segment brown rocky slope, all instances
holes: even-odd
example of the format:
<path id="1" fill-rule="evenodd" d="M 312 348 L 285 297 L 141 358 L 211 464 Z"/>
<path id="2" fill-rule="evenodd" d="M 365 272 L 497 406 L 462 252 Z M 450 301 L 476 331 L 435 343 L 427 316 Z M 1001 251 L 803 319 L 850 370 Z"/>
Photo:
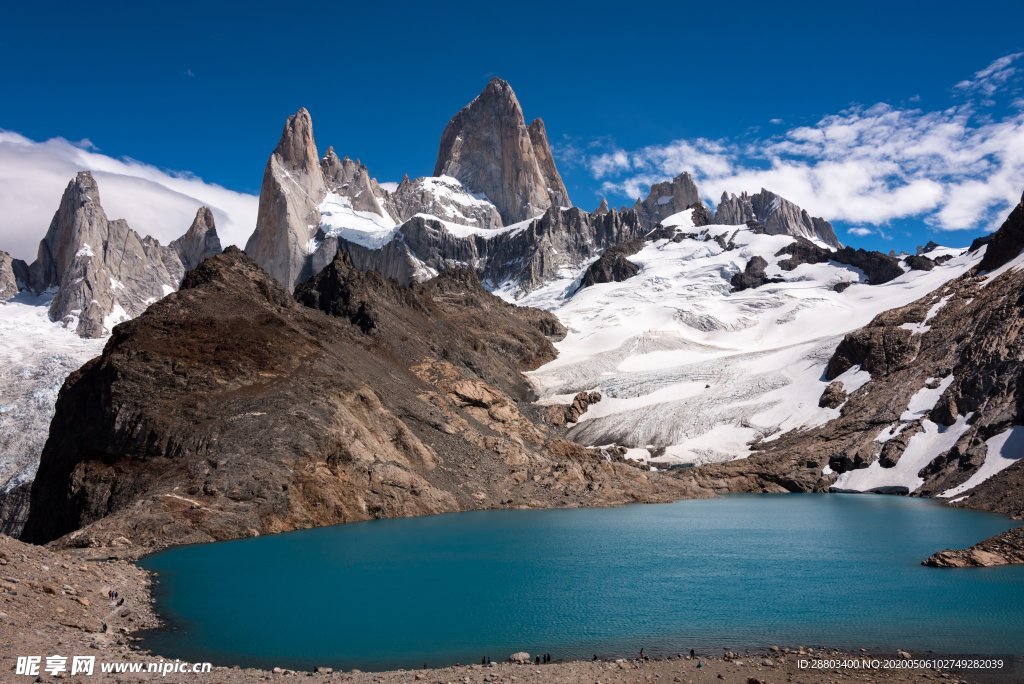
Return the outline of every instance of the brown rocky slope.
<path id="1" fill-rule="evenodd" d="M 457 272 L 411 288 L 352 270 L 343 256 L 298 292 L 302 305 L 239 250 L 231 248 L 189 272 L 180 291 L 154 304 L 143 315 L 116 328 L 102 355 L 71 375 L 60 394 L 50 436 L 41 459 L 23 540 L 67 546 L 123 546 L 125 556 L 158 546 L 223 539 L 358 520 L 500 506 L 567 506 L 678 499 L 685 495 L 686 483 L 602 458 L 552 434 L 530 418 L 525 399 L 530 391 L 518 373 L 554 357 L 548 336 L 562 331 L 549 314 L 514 307 L 485 292 L 472 276 Z"/>

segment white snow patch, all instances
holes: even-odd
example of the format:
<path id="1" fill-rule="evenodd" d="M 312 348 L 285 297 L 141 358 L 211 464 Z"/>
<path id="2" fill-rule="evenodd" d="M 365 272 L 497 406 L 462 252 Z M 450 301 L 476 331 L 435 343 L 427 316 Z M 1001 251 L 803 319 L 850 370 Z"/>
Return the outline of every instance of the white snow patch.
<path id="1" fill-rule="evenodd" d="M 843 385 L 844 390 L 848 395 L 852 394 L 870 381 L 871 377 L 869 372 L 861 369 L 860 364 L 853 366 L 846 371 L 835 378 L 836 381 L 840 381 Z"/>
<path id="2" fill-rule="evenodd" d="M 907 409 L 900 417 L 900 421 L 913 421 L 926 416 L 935 406 L 941 396 L 954 380 L 953 374 L 943 378 L 935 388 L 924 387 L 915 393 L 909 401 Z M 926 384 L 934 383 L 934 378 L 928 378 Z"/>
<path id="3" fill-rule="evenodd" d="M 896 465 L 891 468 L 883 468 L 877 460 L 866 468 L 850 470 L 840 474 L 834 484 L 835 488 L 856 491 L 867 491 L 880 487 L 900 486 L 905 487 L 912 493 L 925 482 L 917 473 L 937 457 L 952 448 L 960 437 L 969 429 L 968 421 L 972 414 L 960 416 L 952 426 L 944 427 L 926 419 L 922 421 L 923 431 L 912 437 Z"/>
<path id="4" fill-rule="evenodd" d="M 77 251 L 75 255 L 76 258 L 83 257 L 93 257 L 94 253 L 91 247 L 88 243 L 83 243 L 81 247 Z"/>
<path id="5" fill-rule="evenodd" d="M 396 224 L 385 212 L 381 214 L 353 209 L 350 198 L 329 192 L 318 208 L 321 216 L 320 227 L 327 237 L 338 237 L 371 249 L 379 249 L 392 239 L 396 231 Z"/>
<path id="6" fill-rule="evenodd" d="M 940 497 L 949 497 L 956 496 L 978 485 L 1014 463 L 1024 456 L 1024 426 L 1015 425 L 1003 432 L 986 440 L 987 449 L 985 461 L 967 481 L 942 493 Z"/>

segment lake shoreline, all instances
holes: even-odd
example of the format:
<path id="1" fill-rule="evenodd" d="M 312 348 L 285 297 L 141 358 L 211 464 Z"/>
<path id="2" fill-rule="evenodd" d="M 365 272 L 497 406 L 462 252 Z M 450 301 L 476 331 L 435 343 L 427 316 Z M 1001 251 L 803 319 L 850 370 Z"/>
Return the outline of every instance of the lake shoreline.
<path id="1" fill-rule="evenodd" d="M 138 632 L 164 624 L 155 609 L 152 574 L 128 560 L 111 558 L 96 549 L 56 549 L 34 546 L 0 535 L 0 571 L 3 601 L 0 605 L 0 643 L 10 644 L 12 655 L 45 656 L 54 655 L 95 655 L 98 662 L 151 662 L 163 659 L 141 647 Z M 752 649 L 736 654 L 685 656 L 657 658 L 625 658 L 523 665 L 502 662 L 487 666 L 469 664 L 414 670 L 319 672 L 215 666 L 210 675 L 182 675 L 180 681 L 212 681 L 233 684 L 292 680 L 299 676 L 304 681 L 343 681 L 358 684 L 390 684 L 400 682 L 510 682 L 523 683 L 599 681 L 636 682 L 665 681 L 671 682 L 772 681 L 830 682 L 841 676 L 847 681 L 920 682 L 924 681 L 1013 682 L 1020 657 L 1011 666 L 1015 671 L 953 673 L 932 668 L 885 670 L 844 668 L 806 669 L 799 661 L 830 660 L 899 659 L 899 652 L 878 650 L 851 652 L 818 648 L 773 649 Z M 85 679 L 65 678 L 60 681 L 85 682 L 124 681 L 124 675 L 105 675 L 98 673 Z M 136 681 L 176 681 L 175 677 L 139 676 Z M 107 591 L 116 590 L 122 602 L 109 601 Z M 912 656 L 922 660 L 935 656 L 918 653 Z M 38 681 L 58 681 L 44 674 Z M 13 671 L 13 657 L 4 666 Z"/>

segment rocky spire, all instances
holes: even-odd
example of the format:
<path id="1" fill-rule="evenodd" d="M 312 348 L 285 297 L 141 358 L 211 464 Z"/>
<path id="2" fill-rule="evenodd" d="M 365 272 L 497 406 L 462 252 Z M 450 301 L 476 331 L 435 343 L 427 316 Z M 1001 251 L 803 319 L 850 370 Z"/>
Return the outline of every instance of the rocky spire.
<path id="1" fill-rule="evenodd" d="M 365 165 L 346 156 L 340 160 L 333 147 L 329 147 L 320 164 L 328 190 L 349 198 L 354 210 L 375 213 L 382 216 L 388 216 L 393 220 L 397 220 L 398 216 L 386 193 L 369 173 Z"/>
<path id="2" fill-rule="evenodd" d="M 38 257 L 29 269 L 30 287 L 37 292 L 57 288 L 48 313 L 51 319 L 73 327 L 83 337 L 98 337 L 110 332 L 114 325 L 139 314 L 152 302 L 177 288 L 185 271 L 176 252 L 149 237 L 142 238 L 121 219 L 109 220 L 101 205 L 97 183 L 89 172 L 81 172 L 69 183 L 38 251 Z"/>
<path id="3" fill-rule="evenodd" d="M 266 166 L 260 194 L 256 227 L 245 248 L 246 253 L 276 279 L 290 289 L 295 286 L 305 267 L 312 240 L 319 225 L 320 217 L 318 208 L 328 191 L 314 139 L 311 117 L 304 107 L 287 119 L 281 137 Z"/>
<path id="4" fill-rule="evenodd" d="M 598 207 L 594 211 L 595 214 L 606 214 L 610 211 L 608 203 L 606 197 L 602 197 L 601 201 Z"/>
<path id="5" fill-rule="evenodd" d="M 830 223 L 819 217 L 811 217 L 804 209 L 774 193 L 763 188 L 760 192 L 749 199 L 756 218 L 763 226 L 766 233 L 789 235 L 822 241 L 830 247 L 839 248 L 841 245 Z"/>
<path id="6" fill-rule="evenodd" d="M 192 224 L 185 234 L 170 243 L 169 247 L 174 249 L 186 271 L 194 268 L 205 259 L 221 252 L 222 247 L 216 230 L 213 213 L 209 208 L 204 206 L 199 208 Z"/>
<path id="7" fill-rule="evenodd" d="M 443 131 L 434 176 L 448 175 L 458 179 L 469 191 L 485 195 L 497 208 L 506 225 L 539 215 L 552 206 L 570 206 L 568 194 L 555 166 L 542 121 L 537 120 L 528 128 L 525 123 L 521 106 L 510 84 L 494 77 L 477 97 L 453 117 Z"/>
<path id="8" fill-rule="evenodd" d="M 715 223 L 722 225 L 741 225 L 756 219 L 755 213 L 748 193 L 742 192 L 739 196 L 724 191 L 715 213 Z"/>
<path id="9" fill-rule="evenodd" d="M 568 197 L 568 193 L 555 164 L 548 140 L 544 123 L 541 118 L 537 118 L 529 125 L 529 134 L 540 170 L 547 184 L 547 188 L 554 206 L 570 207 L 571 203 Z"/>
<path id="10" fill-rule="evenodd" d="M 692 208 L 701 208 L 701 217 L 705 213 L 698 189 L 694 180 L 690 173 L 684 172 L 669 181 L 661 182 L 653 185 L 646 199 L 637 201 L 634 207 L 645 223 L 651 226 L 656 226 L 667 217 Z"/>

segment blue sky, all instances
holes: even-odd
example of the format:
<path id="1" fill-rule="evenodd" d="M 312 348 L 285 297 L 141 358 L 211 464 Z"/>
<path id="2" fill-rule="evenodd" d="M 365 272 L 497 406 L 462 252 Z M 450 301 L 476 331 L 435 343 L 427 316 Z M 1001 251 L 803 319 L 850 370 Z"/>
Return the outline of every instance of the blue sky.
<path id="1" fill-rule="evenodd" d="M 1024 189 L 1024 123 L 1020 98 L 1023 5 L 1018 2 L 931 3 L 924 11 L 915 2 L 769 3 L 722 3 L 337 3 L 301 6 L 254 2 L 242 8 L 219 3 L 17 3 L 5 9 L 0 31 L 1 128 L 40 142 L 54 137 L 89 141 L 100 153 L 185 173 L 239 192 L 258 193 L 262 170 L 286 116 L 302 105 L 312 110 L 318 144 L 363 160 L 381 181 L 431 173 L 443 125 L 496 74 L 512 82 L 529 118 L 543 116 L 573 202 L 591 209 L 604 193 L 622 205 L 644 184 L 688 167 L 715 200 L 722 189 L 755 191 L 764 183 L 836 222 L 842 240 L 862 247 L 909 249 L 930 239 L 962 245 L 992 226 Z"/>

